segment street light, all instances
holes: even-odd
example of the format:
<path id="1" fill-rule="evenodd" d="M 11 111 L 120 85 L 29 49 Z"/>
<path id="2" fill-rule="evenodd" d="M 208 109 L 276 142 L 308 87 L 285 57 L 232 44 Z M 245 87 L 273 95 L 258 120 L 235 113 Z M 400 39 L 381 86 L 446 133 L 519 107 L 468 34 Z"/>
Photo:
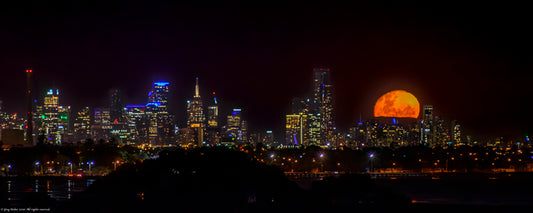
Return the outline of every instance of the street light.
<path id="1" fill-rule="evenodd" d="M 87 162 L 87 163 L 89 166 L 89 172 L 92 173 L 91 166 L 94 165 L 94 161 L 90 161 L 92 162 Z"/>
<path id="2" fill-rule="evenodd" d="M 71 162 L 68 162 L 68 165 L 70 165 L 70 173 L 73 173 L 73 166 Z"/>
<path id="3" fill-rule="evenodd" d="M 372 152 L 369 156 L 371 164 L 371 166 L 370 171 L 373 172 L 374 172 L 373 168 L 373 164 L 374 156 Z"/>
<path id="4" fill-rule="evenodd" d="M 39 168 L 42 168 L 40 166 L 40 162 L 38 161 L 36 161 L 35 166 L 37 167 L 37 171 L 38 173 L 40 169 L 41 171 L 40 173 L 42 174 L 42 170 Z"/>

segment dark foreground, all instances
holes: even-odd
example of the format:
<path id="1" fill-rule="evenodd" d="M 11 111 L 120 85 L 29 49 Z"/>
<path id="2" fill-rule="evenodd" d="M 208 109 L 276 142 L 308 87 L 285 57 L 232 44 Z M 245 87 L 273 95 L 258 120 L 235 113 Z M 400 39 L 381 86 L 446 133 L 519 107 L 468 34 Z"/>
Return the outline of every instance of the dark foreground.
<path id="1" fill-rule="evenodd" d="M 159 212 L 163 211 L 190 212 L 328 212 L 336 211 L 367 212 L 493 212 L 528 211 L 533 207 L 531 175 L 505 175 L 489 178 L 485 175 L 454 175 L 436 180 L 426 177 L 399 179 L 372 179 L 366 175 L 342 175 L 308 183 L 289 181 L 278 168 L 262 164 L 248 158 L 244 153 L 222 149 L 201 149 L 193 151 L 168 151 L 160 153 L 160 158 L 133 165 L 122 166 L 116 172 L 97 180 L 83 192 L 73 194 L 72 198 L 59 202 L 40 194 L 28 198 L 27 207 L 46 208 L 59 212 Z M 1 203 L 2 207 L 10 207 L 3 194 Z"/>

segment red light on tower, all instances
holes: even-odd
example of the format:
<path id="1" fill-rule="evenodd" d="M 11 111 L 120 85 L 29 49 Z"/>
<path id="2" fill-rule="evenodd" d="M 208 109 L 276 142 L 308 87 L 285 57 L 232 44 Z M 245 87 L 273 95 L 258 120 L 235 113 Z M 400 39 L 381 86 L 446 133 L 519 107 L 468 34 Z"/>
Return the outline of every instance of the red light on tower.
<path id="1" fill-rule="evenodd" d="M 215 95 L 215 92 L 211 93 L 214 95 Z"/>
<path id="2" fill-rule="evenodd" d="M 32 73 L 32 71 L 33 70 L 29 69 L 25 71 L 28 73 Z"/>

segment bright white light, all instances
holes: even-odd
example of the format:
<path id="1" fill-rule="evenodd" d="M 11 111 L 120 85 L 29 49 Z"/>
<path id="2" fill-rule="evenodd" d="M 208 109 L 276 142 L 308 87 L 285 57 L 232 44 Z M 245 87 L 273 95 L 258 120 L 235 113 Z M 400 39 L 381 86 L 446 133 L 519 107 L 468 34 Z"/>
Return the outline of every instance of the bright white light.
<path id="1" fill-rule="evenodd" d="M 371 158 L 375 157 L 374 156 L 372 152 L 369 156 Z"/>
<path id="2" fill-rule="evenodd" d="M 320 155 L 321 158 L 325 156 L 324 155 L 322 152 Z"/>

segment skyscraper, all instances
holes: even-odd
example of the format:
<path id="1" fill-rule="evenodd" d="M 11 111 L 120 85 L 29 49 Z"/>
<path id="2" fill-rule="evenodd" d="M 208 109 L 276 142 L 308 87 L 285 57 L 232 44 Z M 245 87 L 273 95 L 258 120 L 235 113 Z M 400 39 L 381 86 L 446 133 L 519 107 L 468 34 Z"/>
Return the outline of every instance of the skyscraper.
<path id="1" fill-rule="evenodd" d="M 169 144 L 174 143 L 176 138 L 174 130 L 175 124 L 173 115 L 169 114 L 168 110 L 168 106 L 169 88 L 170 83 L 165 81 L 153 82 L 152 90 L 149 94 L 148 102 L 146 106 L 147 108 L 145 115 L 145 123 L 148 124 L 148 142 L 152 144 Z"/>
<path id="2" fill-rule="evenodd" d="M 424 145 L 430 146 L 434 146 L 434 136 L 435 138 L 434 129 L 434 123 L 433 106 L 431 105 L 425 105 L 423 109 L 423 119 L 420 123 L 420 135 L 421 133 L 420 139 L 420 143 Z"/>
<path id="3" fill-rule="evenodd" d="M 155 109 L 159 112 L 167 112 L 168 108 L 167 103 L 168 105 L 169 89 L 169 82 L 161 81 L 158 82 L 154 82 L 153 85 L 152 90 L 149 94 L 149 101 L 148 105 L 155 106 L 154 110 Z"/>
<path id="4" fill-rule="evenodd" d="M 43 143 L 44 142 L 54 143 L 57 144 L 61 144 L 63 138 L 68 132 L 68 123 L 69 119 L 70 107 L 69 106 L 65 107 L 59 105 L 59 90 L 50 89 L 46 93 L 44 97 L 44 104 L 37 107 L 38 115 L 38 120 L 36 121 L 39 133 L 44 139 Z"/>
<path id="5" fill-rule="evenodd" d="M 117 89 L 113 89 L 115 90 L 111 90 L 110 103 L 110 118 L 112 122 L 116 121 L 120 123 L 124 122 L 125 117 L 124 116 L 124 106 L 122 100 L 122 96 L 119 90 Z"/>
<path id="6" fill-rule="evenodd" d="M 110 109 L 108 108 L 96 108 L 94 111 L 93 122 L 91 126 L 92 130 L 91 129 L 92 135 L 96 140 L 103 140 L 107 141 L 109 138 L 110 133 L 112 129 L 110 118 Z"/>
<path id="7" fill-rule="evenodd" d="M 335 127 L 333 116 L 334 116 L 333 105 L 333 86 L 330 79 L 330 68 L 313 68 L 313 101 L 311 104 L 311 113 L 315 114 L 321 118 L 320 123 L 320 139 L 319 144 L 324 145 L 333 140 L 334 133 Z"/>
<path id="8" fill-rule="evenodd" d="M 130 138 L 127 139 L 128 143 L 139 143 L 144 142 L 148 140 L 148 123 L 149 119 L 144 119 L 146 115 L 146 105 L 127 105 L 125 109 L 126 110 L 127 126 L 128 131 L 130 134 Z"/>
<path id="9" fill-rule="evenodd" d="M 455 120 L 454 119 L 451 123 L 451 135 L 452 143 L 455 145 L 464 145 L 462 140 L 461 139 L 461 125 Z"/>
<path id="10" fill-rule="evenodd" d="M 90 108 L 88 107 L 84 107 L 77 113 L 73 126 L 74 137 L 75 141 L 77 141 L 84 140 L 90 137 L 91 131 L 91 115 Z"/>
<path id="11" fill-rule="evenodd" d="M 213 145 L 220 143 L 220 130 L 219 113 L 218 102 L 215 96 L 215 92 L 213 92 L 213 101 L 209 107 L 208 105 L 207 116 L 207 143 Z"/>
<path id="12" fill-rule="evenodd" d="M 305 145 L 305 146 L 309 145 L 309 140 L 308 119 L 308 115 L 301 113 L 299 114 L 294 114 L 286 115 L 286 141 L 287 145 Z"/>
<path id="13" fill-rule="evenodd" d="M 234 137 L 236 142 L 246 142 L 246 134 L 247 126 L 246 122 L 242 119 L 242 114 L 241 116 L 242 109 L 238 108 L 235 108 L 231 114 L 227 116 L 226 134 L 231 135 L 230 137 Z"/>
<path id="14" fill-rule="evenodd" d="M 192 100 L 187 100 L 187 113 L 188 117 L 187 122 L 188 127 L 192 128 L 195 132 L 197 141 L 196 142 L 197 146 L 203 146 L 204 141 L 205 127 L 205 123 L 206 119 L 203 111 L 203 107 L 202 102 L 199 91 L 199 87 L 198 78 L 196 78 L 195 90 L 195 94 Z"/>

